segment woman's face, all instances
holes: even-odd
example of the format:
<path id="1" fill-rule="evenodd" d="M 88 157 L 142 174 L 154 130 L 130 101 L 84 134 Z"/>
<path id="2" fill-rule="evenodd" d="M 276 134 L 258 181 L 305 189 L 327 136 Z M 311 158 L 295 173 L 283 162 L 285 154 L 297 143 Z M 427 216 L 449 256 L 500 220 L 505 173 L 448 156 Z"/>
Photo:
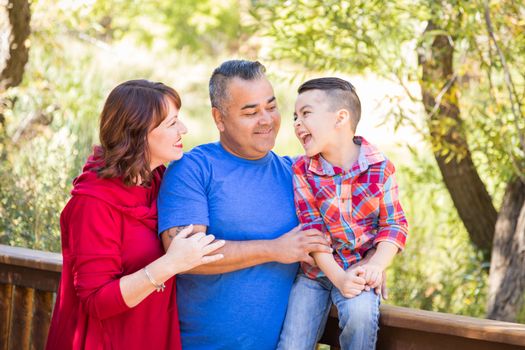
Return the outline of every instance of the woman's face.
<path id="1" fill-rule="evenodd" d="M 187 133 L 187 128 L 178 118 L 179 111 L 170 99 L 168 99 L 168 114 L 160 124 L 149 132 L 147 137 L 150 156 L 150 169 L 152 170 L 161 165 L 171 161 L 180 159 L 183 155 L 183 150 L 182 135 Z"/>

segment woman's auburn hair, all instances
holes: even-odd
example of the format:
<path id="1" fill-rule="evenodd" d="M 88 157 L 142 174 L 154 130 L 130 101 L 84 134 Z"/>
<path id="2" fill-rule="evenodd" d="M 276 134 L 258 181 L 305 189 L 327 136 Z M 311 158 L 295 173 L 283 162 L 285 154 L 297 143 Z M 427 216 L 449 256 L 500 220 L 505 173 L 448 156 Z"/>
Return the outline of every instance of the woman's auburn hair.
<path id="1" fill-rule="evenodd" d="M 101 152 L 100 157 L 103 165 L 96 170 L 100 178 L 110 178 L 121 177 L 125 185 L 136 185 L 139 179 L 144 183 L 149 183 L 151 179 L 150 156 L 147 137 L 149 132 L 160 124 L 168 114 L 168 101 L 172 102 L 177 109 L 181 109 L 181 100 L 179 95 L 174 89 L 159 82 L 152 82 L 145 80 L 131 80 L 120 84 L 112 90 L 106 100 L 100 116 L 100 132 Z"/>

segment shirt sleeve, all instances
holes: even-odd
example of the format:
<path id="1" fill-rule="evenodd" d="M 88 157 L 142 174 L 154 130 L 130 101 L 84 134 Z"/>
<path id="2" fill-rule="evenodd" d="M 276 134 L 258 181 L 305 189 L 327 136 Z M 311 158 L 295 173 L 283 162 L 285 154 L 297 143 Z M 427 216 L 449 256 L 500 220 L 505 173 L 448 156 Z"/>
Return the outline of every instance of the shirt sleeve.
<path id="1" fill-rule="evenodd" d="M 398 188 L 393 172 L 388 177 L 384 185 L 382 198 L 380 198 L 379 207 L 379 227 L 377 235 L 374 240 L 374 245 L 384 241 L 394 243 L 400 250 L 404 249 L 408 231 L 408 224 L 402 207 L 399 201 Z"/>
<path id="2" fill-rule="evenodd" d="M 293 180 L 294 200 L 296 211 L 299 221 L 302 225 L 303 230 L 316 229 L 327 234 L 328 232 L 315 201 L 315 197 L 312 191 L 312 189 L 306 178 L 306 174 L 302 167 L 296 165 L 293 168 Z"/>
<path id="3" fill-rule="evenodd" d="M 207 171 L 205 164 L 194 155 L 188 154 L 179 161 L 171 163 L 164 176 L 158 197 L 158 230 L 159 234 L 172 227 L 179 226 L 185 226 L 193 224 L 209 226 L 209 217 L 207 191 L 207 184 L 210 177 Z"/>
<path id="4" fill-rule="evenodd" d="M 98 319 L 106 319 L 130 309 L 125 303 L 120 288 L 120 279 L 123 273 L 121 254 L 121 227 L 114 216 L 110 206 L 99 199 L 83 196 L 77 198 L 75 205 L 69 215 L 68 229 L 69 233 L 72 264 L 73 284 L 76 292 L 87 313 L 91 316 Z"/>

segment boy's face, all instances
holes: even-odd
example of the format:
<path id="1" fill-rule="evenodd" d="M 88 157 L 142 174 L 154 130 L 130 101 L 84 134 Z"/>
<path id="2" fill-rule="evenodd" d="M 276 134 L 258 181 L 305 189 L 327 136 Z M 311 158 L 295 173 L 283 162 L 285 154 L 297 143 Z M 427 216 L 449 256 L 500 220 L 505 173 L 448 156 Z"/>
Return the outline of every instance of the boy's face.
<path id="1" fill-rule="evenodd" d="M 298 95 L 295 105 L 294 120 L 294 127 L 296 136 L 301 143 L 307 156 L 310 157 L 320 153 L 330 152 L 335 147 L 337 147 L 336 134 L 337 111 L 331 111 L 330 100 L 324 91 L 320 90 L 308 90 Z"/>

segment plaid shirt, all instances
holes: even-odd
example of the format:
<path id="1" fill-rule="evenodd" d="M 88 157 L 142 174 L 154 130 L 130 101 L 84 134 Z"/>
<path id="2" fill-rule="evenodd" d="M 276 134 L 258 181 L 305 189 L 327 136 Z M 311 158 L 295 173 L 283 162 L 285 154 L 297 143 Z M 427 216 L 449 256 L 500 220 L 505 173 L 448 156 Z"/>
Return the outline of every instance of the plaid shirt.
<path id="1" fill-rule="evenodd" d="M 367 251 L 382 241 L 390 242 L 403 249 L 405 245 L 408 229 L 406 218 L 398 198 L 398 188 L 394 175 L 395 169 L 393 164 L 373 146 L 361 137 L 355 137 L 354 142 L 361 145 L 358 161 L 347 171 L 331 165 L 319 155 L 309 158 L 301 155 L 293 165 L 294 200 L 299 220 L 304 230 L 315 228 L 327 235 L 331 240 L 336 262 L 345 270 L 362 258 Z M 309 278 L 316 278 L 324 275 L 319 268 L 302 263 L 302 269 Z"/>

